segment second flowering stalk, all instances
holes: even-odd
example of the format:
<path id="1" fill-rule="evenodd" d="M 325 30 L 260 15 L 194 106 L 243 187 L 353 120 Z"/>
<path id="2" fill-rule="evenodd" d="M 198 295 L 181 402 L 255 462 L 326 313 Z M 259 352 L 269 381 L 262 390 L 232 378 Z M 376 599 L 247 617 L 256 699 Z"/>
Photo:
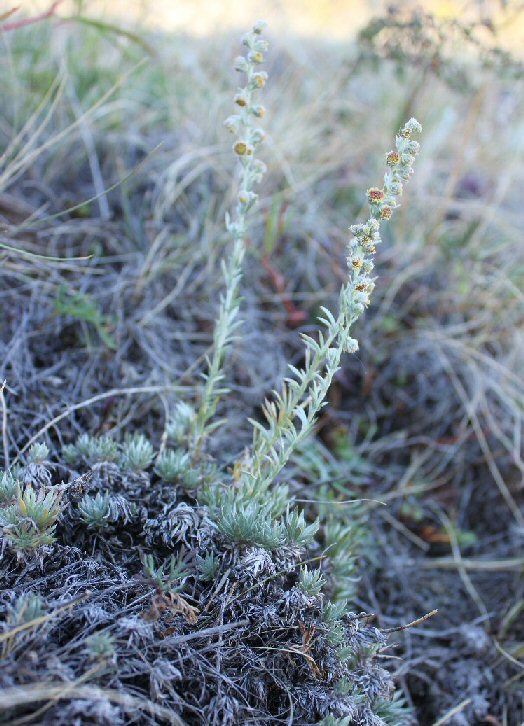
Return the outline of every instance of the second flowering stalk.
<path id="1" fill-rule="evenodd" d="M 255 157 L 256 150 L 263 141 L 265 133 L 255 122 L 265 114 L 265 108 L 256 102 L 257 93 L 267 82 L 267 73 L 260 69 L 267 46 L 267 41 L 260 37 L 265 23 L 260 22 L 255 24 L 251 32 L 246 35 L 243 41 L 246 51 L 245 55 L 237 57 L 234 68 L 245 75 L 245 85 L 237 90 L 234 100 L 238 111 L 225 121 L 225 127 L 236 137 L 232 148 L 239 161 L 240 177 L 237 198 L 233 216 L 226 214 L 226 226 L 233 239 L 233 248 L 228 262 L 222 261 L 222 271 L 225 283 L 225 291 L 221 297 L 213 338 L 213 352 L 207 359 L 208 370 L 204 376 L 205 382 L 198 411 L 193 426 L 193 451 L 198 454 L 207 435 L 219 425 L 221 421 L 212 421 L 220 398 L 228 389 L 223 386 L 225 360 L 228 350 L 235 338 L 235 333 L 240 324 L 238 317 L 240 302 L 240 286 L 245 248 L 247 214 L 258 198 L 253 190 L 255 185 L 260 182 L 266 170 L 265 164 Z"/>
<path id="2" fill-rule="evenodd" d="M 413 172 L 413 164 L 420 146 L 411 136 L 422 131 L 421 125 L 413 117 L 400 130 L 396 138 L 396 149 L 387 154 L 383 188 L 368 188 L 367 195 L 371 214 L 366 223 L 350 226 L 351 237 L 348 244 L 348 281 L 341 287 L 337 317 L 324 307 L 321 321 L 325 327 L 316 340 L 308 335 L 302 335 L 305 346 L 305 361 L 302 369 L 290 366 L 291 376 L 285 379 L 280 391 L 275 391 L 273 401 L 266 400 L 263 409 L 267 424 L 252 420 L 254 431 L 250 463 L 242 468 L 246 480 L 259 489 L 266 490 L 274 481 L 289 459 L 292 452 L 310 433 L 320 410 L 325 404 L 329 387 L 340 365 L 342 354 L 357 352 L 358 342 L 350 336 L 351 327 L 368 305 L 375 284 L 372 275 L 374 267 L 373 256 L 380 241 L 380 220 L 389 220 L 403 191 L 403 182 L 408 180 Z"/>

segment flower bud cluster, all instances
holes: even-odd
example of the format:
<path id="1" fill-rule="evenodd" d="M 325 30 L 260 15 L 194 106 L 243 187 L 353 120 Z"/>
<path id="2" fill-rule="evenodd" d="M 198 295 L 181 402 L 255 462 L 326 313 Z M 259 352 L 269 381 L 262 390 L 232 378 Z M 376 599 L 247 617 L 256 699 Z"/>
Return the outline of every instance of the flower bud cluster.
<path id="1" fill-rule="evenodd" d="M 345 306 L 348 316 L 354 319 L 360 315 L 368 304 L 370 295 L 374 288 L 374 279 L 370 276 L 375 266 L 371 258 L 376 250 L 376 245 L 381 242 L 379 220 L 387 220 L 391 218 L 393 210 L 399 206 L 398 199 L 402 194 L 404 181 L 408 180 L 413 172 L 413 164 L 420 145 L 412 139 L 412 134 L 422 132 L 422 127 L 413 117 L 405 124 L 396 137 L 396 149 L 389 152 L 386 156 L 386 169 L 383 188 L 373 187 L 367 190 L 367 194 L 371 215 L 369 220 L 364 224 L 353 225 L 350 229 L 352 236 L 348 244 L 349 254 L 347 260 L 350 280 L 345 289 Z"/>
<path id="2" fill-rule="evenodd" d="M 421 133 L 422 127 L 416 119 L 412 118 L 401 128 L 396 138 L 396 149 L 389 152 L 386 156 L 387 170 L 384 177 L 384 188 L 370 188 L 367 192 L 367 196 L 373 218 L 384 220 L 389 220 L 394 209 L 401 205 L 397 202 L 403 191 L 403 183 L 409 179 L 413 172 L 413 163 L 419 150 L 419 143 L 412 139 L 413 133 Z"/>
<path id="3" fill-rule="evenodd" d="M 246 55 L 236 58 L 234 68 L 246 76 L 245 85 L 236 92 L 234 100 L 238 110 L 223 123 L 229 132 L 237 137 L 232 147 L 240 162 L 242 171 L 238 196 L 236 222 L 227 219 L 227 226 L 235 239 L 243 239 L 245 231 L 245 215 L 257 200 L 257 196 L 253 191 L 254 184 L 259 183 L 266 170 L 265 164 L 253 158 L 257 148 L 265 139 L 265 132 L 254 124 L 254 120 L 265 116 L 265 107 L 255 102 L 256 93 L 265 85 L 268 77 L 266 72 L 260 70 L 259 66 L 264 60 L 264 54 L 268 46 L 267 41 L 260 36 L 265 24 L 259 21 L 253 27 L 252 31 L 244 37 L 243 43 L 247 50 Z"/>
<path id="4" fill-rule="evenodd" d="M 349 227 L 352 235 L 348 245 L 350 251 L 347 260 L 350 279 L 347 287 L 348 299 L 348 311 L 351 317 L 360 315 L 368 304 L 370 295 L 374 288 L 374 279 L 370 277 L 374 267 L 373 261 L 369 257 L 375 253 L 377 244 L 381 242 L 379 230 L 379 222 L 372 217 L 364 224 L 359 224 Z"/>

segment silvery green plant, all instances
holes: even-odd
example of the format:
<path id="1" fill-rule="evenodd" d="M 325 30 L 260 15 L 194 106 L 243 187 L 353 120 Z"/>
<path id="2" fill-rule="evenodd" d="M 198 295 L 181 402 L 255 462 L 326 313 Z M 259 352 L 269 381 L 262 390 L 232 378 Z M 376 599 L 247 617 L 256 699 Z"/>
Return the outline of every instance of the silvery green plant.
<path id="1" fill-rule="evenodd" d="M 143 571 L 147 578 L 151 580 L 160 592 L 169 593 L 174 593 L 180 590 L 183 584 L 182 581 L 188 576 L 189 572 L 186 565 L 181 558 L 171 555 L 169 559 L 161 565 L 157 566 L 154 559 L 153 555 L 147 554 L 142 556 Z"/>
<path id="2" fill-rule="evenodd" d="M 28 454 L 28 460 L 30 464 L 40 465 L 44 464 L 47 460 L 49 456 L 49 449 L 45 443 L 34 443 L 30 448 Z"/>
<path id="3" fill-rule="evenodd" d="M 21 556 L 24 551 L 36 550 L 42 546 L 52 544 L 55 539 L 54 535 L 58 517 L 61 511 L 59 494 L 52 491 L 45 492 L 43 488 L 36 492 L 29 484 L 22 492 L 19 488 L 17 502 L 0 510 L 0 525 L 4 537 Z"/>
<path id="4" fill-rule="evenodd" d="M 298 586 L 307 596 L 314 597 L 320 594 L 325 583 L 325 579 L 320 569 L 308 569 L 307 565 L 306 565 L 300 569 Z"/>
<path id="5" fill-rule="evenodd" d="M 342 717 L 338 718 L 330 715 L 328 715 L 319 722 L 319 726 L 351 726 L 351 717 Z"/>
<path id="6" fill-rule="evenodd" d="M 41 596 L 32 592 L 29 592 L 15 599 L 15 602 L 8 606 L 7 613 L 7 623 L 12 626 L 19 625 L 30 622 L 44 615 L 44 603 Z"/>
<path id="7" fill-rule="evenodd" d="M 8 471 L 0 472 L 0 507 L 14 503 L 18 497 L 19 487 L 17 479 Z"/>
<path id="8" fill-rule="evenodd" d="M 273 552 L 283 547 L 286 542 L 286 530 L 281 518 L 276 518 L 273 509 L 273 503 L 270 496 L 265 502 L 258 499 L 250 500 L 241 496 L 236 497 L 233 489 L 233 496 L 225 498 L 215 516 L 220 532 L 231 541 L 243 545 L 256 545 Z"/>
<path id="9" fill-rule="evenodd" d="M 210 582 L 214 580 L 219 568 L 219 562 L 215 555 L 211 550 L 202 557 L 197 555 L 196 564 L 200 579 L 206 582 Z"/>
<path id="10" fill-rule="evenodd" d="M 144 435 L 137 433 L 125 441 L 122 448 L 121 464 L 123 468 L 133 471 L 143 471 L 149 468 L 154 458 L 154 449 L 152 445 Z"/>
<path id="11" fill-rule="evenodd" d="M 11 603 L 7 607 L 5 623 L 9 626 L 3 643 L 0 652 L 2 658 L 6 658 L 16 645 L 22 641 L 30 634 L 34 634 L 38 625 L 37 621 L 45 616 L 44 600 L 37 594 L 30 591 L 19 596 Z M 17 626 L 23 626 L 31 623 L 31 630 L 22 628 L 18 630 Z"/>
<path id="12" fill-rule="evenodd" d="M 380 222 L 389 220 L 397 207 L 403 191 L 403 184 L 413 174 L 413 164 L 420 147 L 413 135 L 421 132 L 421 125 L 413 117 L 400 129 L 395 141 L 395 149 L 386 154 L 386 170 L 382 187 L 368 188 L 369 217 L 367 222 L 351 226 L 347 260 L 348 280 L 341 288 L 337 315 L 323 307 L 320 321 L 324 327 L 316 338 L 302 334 L 305 345 L 305 363 L 302 369 L 290 366 L 291 376 L 285 379 L 280 392 L 274 392 L 274 399 L 263 404 L 266 425 L 253 420 L 253 443 L 248 455 L 237 461 L 233 470 L 233 486 L 228 490 L 202 491 L 200 500 L 209 506 L 223 535 L 238 543 L 255 544 L 270 550 L 289 545 L 301 546 L 306 543 L 289 535 L 290 529 L 282 517 L 289 500 L 287 486 L 274 483 L 293 452 L 310 434 L 319 412 L 325 404 L 328 391 L 344 352 L 353 353 L 358 350 L 358 342 L 350 336 L 351 328 L 369 304 L 375 281 L 373 275 L 375 249 L 380 242 Z M 340 534 L 341 540 L 331 553 L 336 597 L 343 599 L 353 596 L 355 579 L 355 558 L 349 554 L 356 535 L 354 527 L 347 527 Z M 237 244 L 245 237 L 245 215 L 241 221 L 242 234 L 235 238 Z M 232 123 L 235 130 L 241 123 L 236 115 Z M 300 516 L 293 510 L 288 510 L 287 518 Z M 328 540 L 335 523 L 326 531 Z M 221 325 L 221 312 L 216 325 Z"/>
<path id="13" fill-rule="evenodd" d="M 346 523 L 332 518 L 325 523 L 323 530 L 325 548 L 329 555 L 331 567 L 331 577 L 332 581 L 331 594 L 333 601 L 345 601 L 353 599 L 358 578 L 357 571 L 357 559 L 355 555 L 362 533 L 359 526 L 355 526 L 354 522 Z"/>
<path id="14" fill-rule="evenodd" d="M 281 486 L 254 488 L 242 483 L 237 487 L 232 487 L 222 491 L 217 487 L 208 488 L 201 497 L 201 501 L 205 502 L 210 508 L 218 527 L 222 534 L 230 540 L 241 544 L 259 546 L 274 552 L 283 546 L 300 549 L 311 543 L 320 526 L 317 520 L 308 525 L 303 513 L 290 507 L 287 487 Z"/>
<path id="15" fill-rule="evenodd" d="M 175 444 L 179 445 L 188 440 L 192 431 L 196 417 L 196 411 L 191 405 L 183 401 L 181 401 L 176 404 L 173 416 L 170 419 L 166 428 L 167 439 Z"/>
<path id="16" fill-rule="evenodd" d="M 103 631 L 92 634 L 87 640 L 86 639 L 84 650 L 90 659 L 95 660 L 109 660 L 114 658 L 115 654 L 115 640 L 111 634 Z"/>
<path id="17" fill-rule="evenodd" d="M 98 463 L 111 462 L 118 462 L 120 455 L 118 444 L 108 436 L 95 437 L 87 434 L 82 434 L 77 440 L 75 444 L 70 444 L 63 447 L 63 454 L 66 461 L 69 465 L 74 466 L 78 465 L 82 461 L 91 466 Z"/>
<path id="18" fill-rule="evenodd" d="M 234 100 L 238 111 L 226 120 L 225 127 L 236 137 L 232 149 L 239 161 L 240 173 L 239 188 L 234 215 L 226 215 L 226 227 L 233 240 L 233 246 L 227 262 L 221 263 L 225 284 L 225 292 L 221 298 L 214 330 L 212 355 L 207 360 L 207 372 L 199 406 L 193 426 L 193 452 L 197 455 L 205 438 L 220 422 L 212 422 L 220 397 L 229 390 L 223 386 L 225 359 L 240 323 L 238 316 L 240 301 L 239 289 L 241 280 L 247 230 L 246 217 L 258 198 L 253 190 L 255 185 L 260 182 L 266 170 L 265 164 L 254 156 L 266 133 L 254 123 L 265 114 L 265 108 L 256 102 L 257 91 L 266 85 L 267 73 L 260 69 L 268 43 L 261 36 L 265 23 L 259 21 L 244 38 L 243 43 L 246 48 L 246 55 L 237 57 L 234 68 L 245 76 L 245 84 L 237 90 Z"/>
<path id="19" fill-rule="evenodd" d="M 130 502 L 122 495 L 99 492 L 94 496 L 87 494 L 82 498 L 78 505 L 78 513 L 82 521 L 87 525 L 88 529 L 101 531 L 107 529 L 114 523 L 120 520 L 125 524 L 132 519 L 136 514 L 136 506 Z"/>
<path id="20" fill-rule="evenodd" d="M 342 618 L 346 615 L 348 609 L 346 601 L 340 600 L 336 601 L 330 598 L 324 602 L 322 613 L 322 618 L 327 630 L 326 636 L 331 645 L 338 647 L 343 647 L 345 636 Z"/>
<path id="21" fill-rule="evenodd" d="M 307 525 L 303 511 L 292 508 L 288 505 L 286 513 L 283 518 L 283 522 L 285 529 L 285 536 L 286 544 L 290 546 L 304 547 L 312 542 L 319 529 L 319 523 L 318 519 Z"/>
<path id="22" fill-rule="evenodd" d="M 160 453 L 157 458 L 155 464 L 155 472 L 160 478 L 169 483 L 176 483 L 188 490 L 195 489 L 204 482 L 206 475 L 204 468 L 191 465 L 191 458 L 188 452 L 181 450 L 175 450 L 167 449 Z"/>
<path id="23" fill-rule="evenodd" d="M 300 369 L 289 365 L 291 376 L 285 379 L 280 392 L 275 391 L 273 401 L 266 400 L 263 407 L 266 425 L 253 421 L 254 432 L 250 460 L 241 464 L 243 475 L 258 485 L 271 484 L 286 464 L 294 450 L 310 433 L 320 410 L 325 405 L 327 393 L 334 376 L 340 366 L 343 352 L 352 353 L 358 351 L 358 342 L 350 336 L 351 327 L 368 306 L 375 283 L 373 276 L 375 247 L 381 242 L 380 221 L 390 219 L 394 209 L 398 208 L 404 182 L 413 174 L 413 164 L 420 146 L 412 137 L 423 129 L 413 117 L 399 131 L 394 149 L 387 154 L 383 186 L 370 188 L 367 192 L 370 215 L 365 223 L 351 226 L 347 260 L 348 281 L 342 286 L 339 297 L 339 309 L 336 316 L 325 307 L 320 321 L 324 327 L 316 339 L 306 334 L 301 335 L 305 345 L 305 365 Z"/>
<path id="24" fill-rule="evenodd" d="M 85 495 L 79 503 L 78 508 L 80 517 L 89 529 L 102 530 L 109 526 L 111 514 L 110 499 L 110 494 L 98 492 L 95 496 Z"/>
<path id="25" fill-rule="evenodd" d="M 169 483 L 175 483 L 181 480 L 185 472 L 190 465 L 190 458 L 187 452 L 180 450 L 174 450 L 168 449 L 160 453 L 155 463 L 155 471 L 160 478 Z"/>
<path id="26" fill-rule="evenodd" d="M 192 490 L 197 488 L 203 481 L 203 473 L 199 468 L 191 467 L 184 470 L 181 475 L 180 482 L 184 489 L 188 490 Z"/>

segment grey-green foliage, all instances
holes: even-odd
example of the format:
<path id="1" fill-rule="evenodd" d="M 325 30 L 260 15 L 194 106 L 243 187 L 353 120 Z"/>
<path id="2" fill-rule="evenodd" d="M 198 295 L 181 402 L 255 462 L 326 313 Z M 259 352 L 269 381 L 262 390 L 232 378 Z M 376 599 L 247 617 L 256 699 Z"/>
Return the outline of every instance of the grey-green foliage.
<path id="1" fill-rule="evenodd" d="M 328 626 L 340 620 L 347 613 L 347 603 L 342 600 L 334 601 L 329 599 L 324 605 L 322 612 L 323 620 Z"/>
<path id="2" fill-rule="evenodd" d="M 113 439 L 107 436 L 95 437 L 83 433 L 77 440 L 75 444 L 66 445 L 63 449 L 63 454 L 66 461 L 69 465 L 74 466 L 82 462 L 91 465 L 106 462 L 115 462 L 119 460 L 120 456 L 118 445 Z"/>
<path id="3" fill-rule="evenodd" d="M 115 642 L 113 636 L 109 633 L 102 631 L 100 631 L 87 638 L 85 642 L 84 650 L 89 657 L 94 660 L 108 660 L 114 657 L 115 653 Z"/>
<path id="4" fill-rule="evenodd" d="M 183 473 L 181 484 L 184 488 L 189 489 L 195 489 L 202 481 L 201 476 L 202 478 L 201 472 L 196 468 L 191 468 Z"/>
<path id="5" fill-rule="evenodd" d="M 271 487 L 264 484 L 252 483 L 242 480 L 225 486 L 216 485 L 205 486 L 199 495 L 199 501 L 207 505 L 215 515 L 219 509 L 246 505 L 252 502 L 258 503 L 261 507 L 269 510 L 271 518 L 275 519 L 284 513 L 289 505 L 290 499 L 287 486 L 279 484 Z"/>
<path id="6" fill-rule="evenodd" d="M 250 485 L 243 480 L 237 484 L 224 488 L 219 486 L 207 487 L 201 494 L 200 501 L 208 505 L 221 533 L 232 542 L 249 545 L 257 545 L 269 550 L 275 550 L 284 545 L 286 541 L 286 530 L 282 517 L 289 500 L 287 486 L 275 486 L 271 488 L 264 486 Z"/>
<path id="7" fill-rule="evenodd" d="M 207 582 L 213 581 L 219 568 L 219 564 L 218 560 L 215 556 L 214 552 L 210 551 L 203 556 L 197 556 L 196 563 L 200 578 L 204 581 Z"/>
<path id="8" fill-rule="evenodd" d="M 318 519 L 308 525 L 305 519 L 304 512 L 295 508 L 288 507 L 284 520 L 286 536 L 286 543 L 290 545 L 305 546 L 312 542 L 319 528 L 319 523 Z"/>
<path id="9" fill-rule="evenodd" d="M 334 600 L 353 600 L 355 593 L 356 583 L 358 583 L 356 553 L 357 545 L 363 540 L 360 527 L 352 523 L 346 523 L 336 519 L 332 519 L 325 524 L 324 528 L 325 550 L 331 564 L 332 586 L 332 596 Z"/>
<path id="10" fill-rule="evenodd" d="M 49 454 L 49 449 L 45 443 L 34 443 L 30 448 L 28 454 L 28 459 L 29 463 L 40 465 L 47 461 Z"/>
<path id="11" fill-rule="evenodd" d="M 169 483 L 177 483 L 189 490 L 194 489 L 200 485 L 205 481 L 207 474 L 204 467 L 191 466 L 191 458 L 188 452 L 180 450 L 164 450 L 158 457 L 155 464 L 155 471 L 160 478 Z"/>
<path id="12" fill-rule="evenodd" d="M 178 445 L 186 441 L 190 438 L 196 417 L 196 413 L 193 407 L 184 401 L 180 401 L 175 406 L 174 412 L 166 428 L 166 432 L 168 440 Z"/>
<path id="13" fill-rule="evenodd" d="M 347 604 L 345 600 L 334 600 L 330 599 L 325 602 L 323 608 L 322 617 L 327 627 L 327 631 L 326 636 L 329 642 L 334 646 L 341 646 L 345 640 L 344 629 L 342 619 L 347 611 Z"/>
<path id="14" fill-rule="evenodd" d="M 335 692 L 338 697 L 344 697 L 353 692 L 355 688 L 355 683 L 350 679 L 344 677 L 337 681 L 335 688 Z"/>
<path id="15" fill-rule="evenodd" d="M 322 526 L 322 538 L 325 545 L 324 553 L 329 563 L 326 574 L 329 570 L 331 584 L 330 593 L 337 599 L 353 599 L 356 587 L 357 565 L 357 556 L 362 555 L 369 559 L 374 550 L 366 524 L 369 510 L 365 500 L 358 500 L 358 493 L 346 484 L 348 477 L 353 482 L 353 476 L 360 476 L 345 462 L 334 458 L 317 439 L 309 439 L 306 445 L 293 453 L 291 476 L 306 476 L 314 484 L 320 480 L 327 482 L 318 487 L 318 512 Z M 363 471 L 360 460 L 357 464 L 359 471 Z M 340 501 L 340 495 L 344 496 L 345 502 Z"/>
<path id="16" fill-rule="evenodd" d="M 264 504 L 256 501 L 244 502 L 227 501 L 220 508 L 217 518 L 217 524 L 222 534 L 229 540 L 240 544 L 257 545 L 271 551 L 276 550 L 283 546 L 286 540 L 286 534 L 283 522 L 272 517 L 271 503 Z"/>
<path id="17" fill-rule="evenodd" d="M 65 462 L 70 466 L 75 466 L 79 463 L 80 455 L 76 445 L 74 444 L 67 444 L 62 447 L 62 455 Z"/>
<path id="18" fill-rule="evenodd" d="M 41 596 L 32 592 L 29 592 L 17 598 L 7 609 L 7 622 L 12 626 L 24 624 L 32 621 L 44 615 L 44 602 Z"/>
<path id="19" fill-rule="evenodd" d="M 407 705 L 406 701 L 403 695 L 400 691 L 396 691 L 392 699 L 388 700 L 379 697 L 374 705 L 375 715 L 383 720 L 387 726 L 406 726 L 406 724 L 412 722 L 412 711 Z"/>
<path id="20" fill-rule="evenodd" d="M 191 459 L 188 452 L 180 450 L 173 450 L 169 449 L 162 452 L 158 457 L 155 464 L 155 471 L 161 479 L 169 483 L 182 482 L 186 474 L 191 468 Z"/>
<path id="21" fill-rule="evenodd" d="M 109 523 L 111 513 L 110 504 L 110 495 L 107 493 L 97 493 L 96 496 L 85 495 L 79 503 L 78 507 L 80 516 L 89 529 L 103 529 L 107 527 Z"/>
<path id="22" fill-rule="evenodd" d="M 34 550 L 42 546 L 53 543 L 57 520 L 61 510 L 59 494 L 51 490 L 45 492 L 44 488 L 36 492 L 29 484 L 23 492 L 19 492 L 17 502 L 0 510 L 0 524 L 4 536 L 17 551 Z"/>
<path id="23" fill-rule="evenodd" d="M 301 568 L 299 575 L 299 586 L 302 591 L 309 596 L 313 597 L 319 595 L 325 583 L 325 579 L 320 569 L 308 569 L 307 564 Z"/>
<path id="24" fill-rule="evenodd" d="M 18 495 L 19 488 L 17 480 L 10 471 L 0 472 L 0 506 L 14 503 Z"/>
<path id="25" fill-rule="evenodd" d="M 351 726 L 351 717 L 344 717 L 338 718 L 331 715 L 328 715 L 318 723 L 318 726 Z"/>
<path id="26" fill-rule="evenodd" d="M 108 528 L 113 523 L 120 519 L 125 523 L 131 520 L 136 515 L 136 506 L 121 495 L 112 495 L 107 492 L 103 493 L 99 492 L 94 496 L 86 494 L 78 504 L 78 510 L 81 520 L 86 524 L 89 529 L 98 530 L 103 530 Z"/>
<path id="27" fill-rule="evenodd" d="M 328 390 L 335 374 L 339 370 L 342 353 L 355 353 L 358 349 L 358 342 L 349 336 L 352 326 L 368 306 L 375 283 L 372 274 L 374 267 L 373 256 L 380 241 L 380 220 L 388 220 L 399 203 L 404 181 L 409 179 L 419 146 L 412 136 L 422 130 L 416 119 L 409 119 L 396 136 L 396 148 L 388 153 L 386 159 L 387 168 L 382 188 L 370 188 L 367 193 L 371 217 L 363 224 L 352 225 L 347 257 L 348 279 L 340 290 L 338 311 L 336 315 L 323 307 L 320 321 L 323 326 L 316 339 L 308 335 L 302 334 L 305 350 L 305 362 L 302 369 L 290 366 L 291 376 L 285 379 L 280 391 L 275 391 L 273 400 L 264 402 L 263 410 L 266 420 L 265 425 L 253 420 L 253 442 L 248 464 L 242 466 L 244 476 L 263 482 L 273 482 L 286 464 L 296 447 L 301 444 L 310 433 L 320 410 L 325 404 Z"/>
<path id="28" fill-rule="evenodd" d="M 231 541 L 247 545 L 256 545 L 272 551 L 284 546 L 302 547 L 312 541 L 320 525 L 316 521 L 308 525 L 303 514 L 292 507 L 289 501 L 288 488 L 282 485 L 269 486 L 265 484 L 249 483 L 243 479 L 236 485 L 223 489 L 219 487 L 208 488 L 202 493 L 201 501 L 210 507 L 221 533 Z"/>
<path id="29" fill-rule="evenodd" d="M 226 119 L 225 126 L 237 138 L 232 148 L 239 161 L 240 179 L 236 208 L 233 219 L 227 213 L 226 226 L 233 240 L 233 246 L 227 261 L 221 262 L 225 285 L 225 291 L 221 298 L 213 335 L 213 347 L 211 355 L 207 359 L 207 370 L 204 376 L 204 385 L 198 410 L 193 425 L 193 449 L 198 452 L 206 436 L 221 423 L 213 420 L 220 397 L 229 390 L 224 386 L 226 356 L 239 328 L 240 287 L 247 232 L 246 219 L 249 211 L 258 199 L 253 191 L 254 185 L 260 182 L 266 169 L 265 165 L 255 157 L 255 151 L 265 137 L 264 131 L 254 125 L 254 121 L 264 115 L 264 108 L 255 102 L 256 92 L 266 84 L 267 74 L 259 69 L 268 42 L 260 37 L 264 24 L 256 24 L 243 40 L 247 50 L 246 56 L 237 58 L 234 69 L 245 75 L 245 84 L 236 94 L 234 99 L 238 112 Z"/>
<path id="30" fill-rule="evenodd" d="M 142 555 L 142 562 L 144 574 L 152 581 L 157 589 L 162 592 L 178 592 L 182 587 L 183 581 L 189 574 L 187 566 L 180 556 L 177 557 L 173 555 L 165 562 L 158 566 L 156 564 L 153 555 L 149 554 Z"/>
<path id="31" fill-rule="evenodd" d="M 136 433 L 125 441 L 122 447 L 121 464 L 124 469 L 128 469 L 134 471 L 142 471 L 147 469 L 153 461 L 154 457 L 154 449 L 152 445 L 146 437 L 140 433 Z"/>

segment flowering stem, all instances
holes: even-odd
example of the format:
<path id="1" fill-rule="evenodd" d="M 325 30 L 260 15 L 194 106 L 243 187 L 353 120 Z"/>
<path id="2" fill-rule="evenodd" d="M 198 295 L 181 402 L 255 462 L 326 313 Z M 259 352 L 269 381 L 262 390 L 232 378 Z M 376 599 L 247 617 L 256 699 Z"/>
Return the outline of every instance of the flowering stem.
<path id="1" fill-rule="evenodd" d="M 353 235 L 348 244 L 348 282 L 341 288 L 338 315 L 336 319 L 329 310 L 323 308 L 323 317 L 319 319 L 327 328 L 319 333 L 318 341 L 306 335 L 302 335 L 306 348 L 305 364 L 301 370 L 290 366 L 292 376 L 284 380 L 281 392 L 274 392 L 274 400 L 265 402 L 263 410 L 267 422 L 265 426 L 256 421 L 251 421 L 254 428 L 250 462 L 242 468 L 243 474 L 258 484 L 269 485 L 274 481 L 297 446 L 311 431 L 319 411 L 325 404 L 329 387 L 339 367 L 343 352 L 354 353 L 358 348 L 358 342 L 350 337 L 351 327 L 369 304 L 370 295 L 374 287 L 374 279 L 370 276 L 374 268 L 373 259 L 377 245 L 381 242 L 379 220 L 389 220 L 403 191 L 403 183 L 411 176 L 413 163 L 419 148 L 418 143 L 411 138 L 414 132 L 421 132 L 421 125 L 413 118 L 400 130 L 396 138 L 396 149 L 387 154 L 383 188 L 370 188 L 367 193 L 371 216 L 365 224 L 354 225 L 349 229 Z"/>
<path id="2" fill-rule="evenodd" d="M 253 128 L 252 119 L 262 117 L 265 111 L 263 107 L 254 103 L 256 92 L 266 84 L 267 74 L 257 69 L 263 58 L 263 53 L 267 48 L 267 42 L 260 37 L 263 27 L 263 23 L 257 23 L 243 41 L 247 49 L 247 54 L 236 59 L 235 69 L 246 74 L 246 85 L 237 92 L 234 99 L 239 111 L 225 121 L 226 128 L 237 137 L 232 149 L 239 160 L 241 172 L 235 215 L 233 220 L 226 214 L 226 226 L 233 239 L 233 248 L 228 263 L 222 262 L 222 269 L 225 285 L 225 293 L 221 296 L 219 310 L 214 330 L 212 352 L 207 361 L 208 370 L 204 376 L 205 382 L 198 411 L 193 426 L 193 453 L 198 454 L 207 435 L 220 425 L 220 421 L 211 422 L 221 397 L 229 390 L 223 386 L 225 362 L 228 350 L 235 339 L 235 333 L 239 326 L 240 286 L 245 248 L 247 214 L 257 200 L 257 195 L 252 191 L 254 184 L 260 182 L 266 167 L 260 160 L 254 158 L 254 152 L 264 138 L 264 132 L 259 128 Z"/>

